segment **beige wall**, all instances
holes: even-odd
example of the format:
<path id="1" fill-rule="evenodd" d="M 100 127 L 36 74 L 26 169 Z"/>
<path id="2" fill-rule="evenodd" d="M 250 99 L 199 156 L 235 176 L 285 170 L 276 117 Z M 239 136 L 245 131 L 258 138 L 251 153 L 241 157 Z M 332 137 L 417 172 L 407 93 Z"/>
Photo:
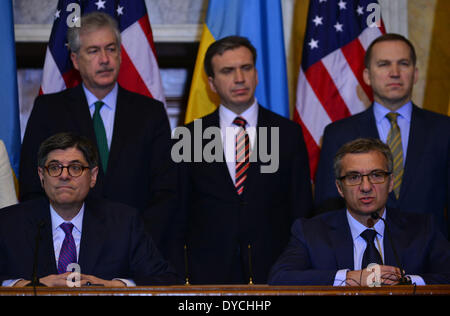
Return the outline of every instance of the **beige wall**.
<path id="1" fill-rule="evenodd" d="M 446 0 L 408 0 L 408 29 L 409 37 L 416 48 L 418 57 L 419 80 L 414 90 L 413 101 L 424 108 L 445 114 L 450 114 L 449 94 L 450 90 L 450 1 Z"/>

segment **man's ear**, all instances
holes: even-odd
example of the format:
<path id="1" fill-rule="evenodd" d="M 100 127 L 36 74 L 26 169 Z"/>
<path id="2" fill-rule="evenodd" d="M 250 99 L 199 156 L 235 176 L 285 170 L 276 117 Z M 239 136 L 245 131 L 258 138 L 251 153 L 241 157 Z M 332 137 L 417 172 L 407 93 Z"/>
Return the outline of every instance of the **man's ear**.
<path id="1" fill-rule="evenodd" d="M 41 183 L 42 188 L 44 185 L 44 169 L 40 167 L 38 167 L 38 175 L 40 179 Z"/>
<path id="2" fill-rule="evenodd" d="M 367 69 L 366 67 L 363 71 L 363 81 L 369 86 L 371 86 L 370 75 L 368 67 Z"/>
<path id="3" fill-rule="evenodd" d="M 98 174 L 99 168 L 97 165 L 96 167 L 95 167 L 90 170 L 91 172 L 90 188 L 93 188 L 95 186 Z"/>
<path id="4" fill-rule="evenodd" d="M 208 83 L 211 90 L 215 93 L 217 93 L 217 91 L 214 84 L 214 78 L 212 77 L 208 77 Z"/>
<path id="5" fill-rule="evenodd" d="M 78 58 L 77 54 L 76 54 L 72 52 L 71 51 L 70 56 L 71 60 L 75 69 L 78 70 L 79 70 L 78 63 L 77 57 Z"/>
<path id="6" fill-rule="evenodd" d="M 341 197 L 344 198 L 343 190 L 341 181 L 340 180 L 336 180 L 335 183 L 338 191 Z"/>

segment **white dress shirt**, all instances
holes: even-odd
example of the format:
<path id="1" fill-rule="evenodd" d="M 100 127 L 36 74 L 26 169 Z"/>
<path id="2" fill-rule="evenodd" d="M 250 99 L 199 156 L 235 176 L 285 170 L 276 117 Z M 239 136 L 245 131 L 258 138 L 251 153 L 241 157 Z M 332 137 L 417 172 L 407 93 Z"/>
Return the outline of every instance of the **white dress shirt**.
<path id="1" fill-rule="evenodd" d="M 233 122 L 235 118 L 239 116 L 243 118 L 247 121 L 246 130 L 249 136 L 250 146 L 250 152 L 251 154 L 256 137 L 256 129 L 258 118 L 258 105 L 256 97 L 254 103 L 245 111 L 239 115 L 222 105 L 220 105 L 219 110 L 220 126 L 225 158 L 230 176 L 234 184 L 235 182 L 235 146 L 236 138 L 239 128 Z"/>

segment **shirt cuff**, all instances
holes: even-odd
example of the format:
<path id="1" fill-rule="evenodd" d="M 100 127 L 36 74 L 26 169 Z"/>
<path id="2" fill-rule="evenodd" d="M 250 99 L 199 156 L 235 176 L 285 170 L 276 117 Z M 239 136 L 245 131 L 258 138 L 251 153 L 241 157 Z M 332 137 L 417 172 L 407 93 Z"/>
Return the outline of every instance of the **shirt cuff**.
<path id="1" fill-rule="evenodd" d="M 335 277 L 334 281 L 333 286 L 346 286 L 347 282 L 346 281 L 347 277 L 346 276 L 349 269 L 341 269 L 343 270 L 338 270 L 335 276 Z"/>
<path id="2" fill-rule="evenodd" d="M 417 275 L 408 275 L 411 279 L 411 283 L 416 285 L 423 286 L 421 285 L 426 285 L 425 281 L 424 280 L 421 276 Z"/>
<path id="3" fill-rule="evenodd" d="M 8 287 L 12 287 L 18 282 L 22 280 L 25 280 L 21 278 L 19 279 L 13 279 L 5 280 L 2 282 L 2 286 Z"/>
<path id="4" fill-rule="evenodd" d="M 136 284 L 133 280 L 129 279 L 115 278 L 114 279 L 114 280 L 118 280 L 124 283 L 125 283 L 126 287 L 135 287 L 136 285 Z"/>

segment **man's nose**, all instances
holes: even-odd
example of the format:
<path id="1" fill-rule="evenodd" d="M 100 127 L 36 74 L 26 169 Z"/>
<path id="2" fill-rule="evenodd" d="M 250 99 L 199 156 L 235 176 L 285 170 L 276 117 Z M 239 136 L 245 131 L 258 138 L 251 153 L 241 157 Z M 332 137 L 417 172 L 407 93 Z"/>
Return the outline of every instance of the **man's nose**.
<path id="1" fill-rule="evenodd" d="M 100 53 L 99 60 L 100 64 L 108 64 L 109 62 L 109 56 L 107 51 L 103 49 L 99 51 L 101 52 Z"/>
<path id="2" fill-rule="evenodd" d="M 370 192 L 372 189 L 372 184 L 369 180 L 368 176 L 367 175 L 363 175 L 365 176 L 362 176 L 362 181 L 360 185 L 360 190 L 363 192 Z"/>
<path id="3" fill-rule="evenodd" d="M 245 80 L 245 78 L 242 70 L 241 69 L 237 69 L 235 73 L 235 82 L 244 82 Z"/>
<path id="4" fill-rule="evenodd" d="M 399 77 L 400 73 L 400 69 L 398 65 L 394 64 L 393 64 L 390 69 L 390 76 L 393 77 Z"/>

